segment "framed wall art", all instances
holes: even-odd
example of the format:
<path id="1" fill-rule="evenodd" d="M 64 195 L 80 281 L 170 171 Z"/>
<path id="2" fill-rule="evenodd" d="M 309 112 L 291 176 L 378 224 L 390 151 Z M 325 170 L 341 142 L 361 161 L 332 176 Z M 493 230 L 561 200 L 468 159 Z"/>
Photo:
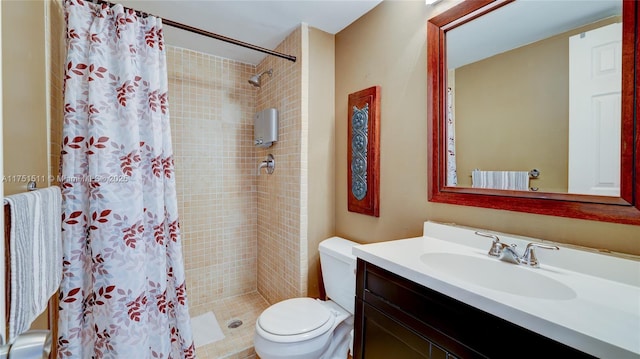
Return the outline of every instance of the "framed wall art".
<path id="1" fill-rule="evenodd" d="M 348 184 L 348 211 L 379 217 L 379 194 L 380 166 L 379 156 L 380 132 L 380 86 L 375 86 L 350 94 L 348 100 Z"/>

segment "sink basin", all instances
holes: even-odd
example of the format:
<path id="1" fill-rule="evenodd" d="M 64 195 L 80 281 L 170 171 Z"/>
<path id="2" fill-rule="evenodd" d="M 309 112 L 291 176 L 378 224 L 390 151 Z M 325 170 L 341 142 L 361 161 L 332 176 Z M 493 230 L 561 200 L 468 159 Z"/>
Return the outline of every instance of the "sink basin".
<path id="1" fill-rule="evenodd" d="M 475 285 L 503 292 L 525 297 L 556 300 L 570 300 L 576 298 L 576 292 L 565 284 L 554 279 L 535 272 L 540 269 L 527 268 L 517 265 L 500 261 L 491 257 L 483 258 L 454 253 L 436 252 L 424 253 L 420 258 L 423 263 L 431 269 L 438 272 Z"/>

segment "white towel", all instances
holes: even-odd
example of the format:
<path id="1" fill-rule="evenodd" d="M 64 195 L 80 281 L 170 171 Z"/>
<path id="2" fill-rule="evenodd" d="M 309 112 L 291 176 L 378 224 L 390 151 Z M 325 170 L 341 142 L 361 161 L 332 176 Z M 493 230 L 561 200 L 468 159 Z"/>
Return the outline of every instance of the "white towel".
<path id="1" fill-rule="evenodd" d="M 529 191 L 529 172 L 525 171 L 483 171 L 476 169 L 472 171 L 472 188 L 484 188 L 508 190 L 512 190 Z"/>
<path id="2" fill-rule="evenodd" d="M 24 193 L 9 196 L 5 198 L 10 207 L 11 219 L 11 226 L 9 242 L 11 276 L 10 281 L 11 294 L 9 320 L 9 341 L 11 342 L 22 333 L 28 330 L 34 320 L 46 309 L 49 298 L 58 290 L 61 281 L 62 273 L 61 212 L 61 193 L 59 188 L 54 186 L 45 189 Z"/>

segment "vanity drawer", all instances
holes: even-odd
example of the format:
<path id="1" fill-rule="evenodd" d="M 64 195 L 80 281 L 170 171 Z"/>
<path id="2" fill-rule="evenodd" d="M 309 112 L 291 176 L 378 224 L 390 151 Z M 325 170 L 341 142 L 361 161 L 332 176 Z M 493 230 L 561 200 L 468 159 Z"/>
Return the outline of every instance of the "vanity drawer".
<path id="1" fill-rule="evenodd" d="M 365 347 L 366 335 L 364 323 L 366 316 L 363 305 L 368 305 L 400 323 L 407 328 L 459 358 L 505 358 L 519 356 L 541 358 L 551 357 L 572 358 L 593 358 L 589 355 L 584 353 L 447 296 L 394 274 L 358 258 L 356 293 L 356 351 Z M 370 358 L 356 355 L 355 358 Z"/>
<path id="2" fill-rule="evenodd" d="M 372 306 L 361 301 L 359 304 L 364 314 L 363 331 L 367 333 L 367 340 L 363 343 L 362 356 L 368 359 L 387 359 L 391 358 L 414 359 L 456 359 L 456 357 L 439 346 L 401 323 Z"/>

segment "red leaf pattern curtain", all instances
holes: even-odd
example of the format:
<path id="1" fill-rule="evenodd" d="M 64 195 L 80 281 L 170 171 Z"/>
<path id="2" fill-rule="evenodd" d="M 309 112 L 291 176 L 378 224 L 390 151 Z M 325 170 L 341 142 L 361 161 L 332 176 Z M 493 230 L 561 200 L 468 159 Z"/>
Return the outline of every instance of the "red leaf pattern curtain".
<path id="1" fill-rule="evenodd" d="M 118 5 L 111 7 L 78 0 L 65 0 L 67 27 L 67 56 L 65 82 L 65 106 L 62 148 L 61 185 L 63 192 L 63 243 L 64 247 L 63 280 L 60 291 L 58 358 L 195 358 L 188 311 L 179 227 L 167 99 L 168 82 L 161 20 L 150 16 L 141 18 L 133 11 Z"/>

